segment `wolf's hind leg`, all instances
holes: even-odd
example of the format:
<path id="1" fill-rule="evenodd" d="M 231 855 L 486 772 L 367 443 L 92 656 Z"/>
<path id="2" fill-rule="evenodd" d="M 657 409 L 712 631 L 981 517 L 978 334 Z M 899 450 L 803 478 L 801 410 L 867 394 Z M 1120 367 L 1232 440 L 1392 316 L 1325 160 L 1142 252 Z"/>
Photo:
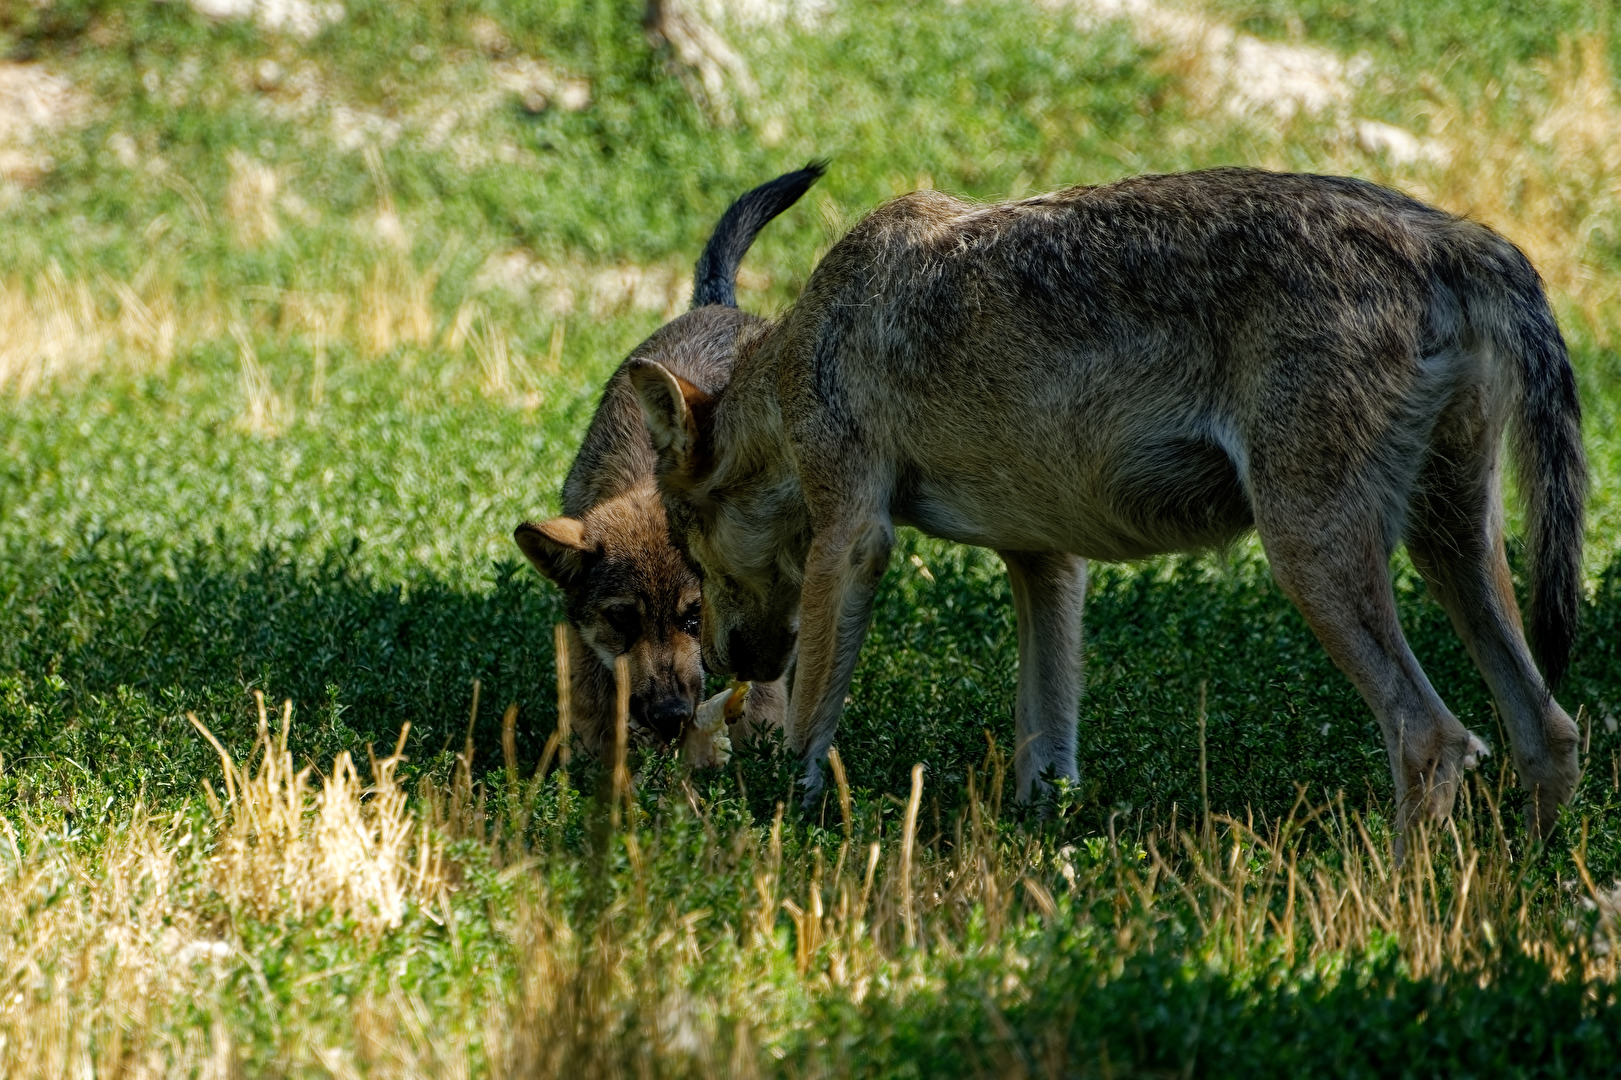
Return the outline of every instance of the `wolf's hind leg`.
<path id="1" fill-rule="evenodd" d="M 1557 821 L 1557 808 L 1571 796 L 1579 775 L 1577 727 L 1553 697 L 1534 663 L 1523 632 L 1504 549 L 1495 431 L 1487 432 L 1455 422 L 1438 426 L 1437 436 L 1442 440 L 1423 471 L 1410 507 L 1406 537 L 1409 553 L 1487 682 L 1507 728 L 1520 784 L 1534 795 L 1528 812 L 1530 826 L 1544 837 Z"/>
<path id="2" fill-rule="evenodd" d="M 1001 552 L 1011 581 L 1016 613 L 1019 654 L 1016 724 L 1015 771 L 1018 799 L 1026 802 L 1039 792 L 1042 774 L 1049 769 L 1072 781 L 1077 780 L 1076 731 L 1082 680 L 1082 620 L 1087 576 L 1085 560 L 1068 554 L 1040 552 Z"/>
<path id="3" fill-rule="evenodd" d="M 1392 766 L 1399 824 L 1403 829 L 1422 817 L 1441 818 L 1450 813 L 1463 770 L 1474 766 L 1486 747 L 1448 711 L 1419 665 L 1400 630 L 1388 566 L 1389 549 L 1379 517 L 1363 499 L 1345 495 L 1314 507 L 1277 506 L 1257 497 L 1257 525 L 1276 580 L 1305 617 L 1330 656 L 1355 685 L 1380 723 Z"/>

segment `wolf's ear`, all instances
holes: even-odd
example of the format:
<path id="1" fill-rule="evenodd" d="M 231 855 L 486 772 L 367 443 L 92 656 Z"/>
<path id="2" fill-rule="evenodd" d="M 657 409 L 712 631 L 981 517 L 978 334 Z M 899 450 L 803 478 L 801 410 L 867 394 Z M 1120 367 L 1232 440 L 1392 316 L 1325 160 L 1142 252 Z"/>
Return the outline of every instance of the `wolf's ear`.
<path id="1" fill-rule="evenodd" d="M 683 468 L 691 463 L 703 436 L 703 429 L 713 398 L 655 361 L 641 360 L 630 364 L 629 377 L 637 393 L 654 447 L 662 455 L 669 452 Z"/>
<path id="2" fill-rule="evenodd" d="M 567 517 L 558 517 L 542 522 L 525 522 L 516 528 L 514 538 L 519 547 L 539 572 L 564 588 L 570 588 L 581 579 L 600 550 L 600 546 L 586 541 L 582 521 Z"/>

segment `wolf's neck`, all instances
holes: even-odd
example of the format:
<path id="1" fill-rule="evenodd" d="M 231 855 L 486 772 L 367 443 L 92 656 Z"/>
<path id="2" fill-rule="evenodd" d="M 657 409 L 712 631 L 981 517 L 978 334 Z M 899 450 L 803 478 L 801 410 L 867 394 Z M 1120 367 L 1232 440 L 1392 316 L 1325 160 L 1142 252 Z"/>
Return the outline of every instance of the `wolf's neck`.
<path id="1" fill-rule="evenodd" d="M 801 564 L 809 533 L 809 513 L 796 464 L 789 450 L 789 437 L 778 395 L 778 350 L 774 347 L 773 326 L 766 326 L 741 341 L 731 380 L 722 395 L 715 418 L 714 430 L 718 488 L 747 494 L 773 523 L 774 542 Z"/>
<path id="2" fill-rule="evenodd" d="M 727 466 L 768 473 L 776 480 L 779 474 L 793 472 L 787 449 L 787 436 L 777 390 L 778 349 L 773 348 L 777 324 L 767 324 L 740 334 L 737 345 L 738 355 L 728 384 L 722 393 L 715 417 L 716 452 Z"/>

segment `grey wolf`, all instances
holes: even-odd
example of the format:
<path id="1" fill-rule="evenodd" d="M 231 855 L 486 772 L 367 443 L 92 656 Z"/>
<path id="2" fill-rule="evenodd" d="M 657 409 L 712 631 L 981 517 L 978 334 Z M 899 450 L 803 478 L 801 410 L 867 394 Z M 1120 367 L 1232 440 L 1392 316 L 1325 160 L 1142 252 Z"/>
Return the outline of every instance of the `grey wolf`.
<path id="1" fill-rule="evenodd" d="M 1358 179 L 1222 169 L 1132 179 L 986 206 L 923 190 L 896 199 L 862 219 L 821 261 L 798 300 L 780 319 L 741 330 L 726 386 L 698 385 L 649 356 L 628 365 L 659 455 L 658 480 L 676 542 L 703 570 L 702 643 L 709 666 L 748 678 L 776 678 L 798 646 L 787 728 L 814 796 L 898 524 L 1000 552 L 1010 575 L 1018 625 L 1015 778 L 1027 800 L 1049 773 L 1074 780 L 1086 559 L 1123 560 L 1224 545 L 1254 528 L 1277 581 L 1379 720 L 1392 767 L 1401 823 L 1448 813 L 1462 776 L 1487 750 L 1447 708 L 1419 666 L 1398 625 L 1388 559 L 1402 541 L 1486 679 L 1505 722 L 1534 827 L 1546 832 L 1578 779 L 1576 725 L 1550 694 L 1567 665 L 1580 603 L 1585 466 L 1573 372 L 1537 273 L 1518 249 L 1493 231 Z M 1531 653 L 1505 559 L 1500 475 L 1504 432 L 1509 432 L 1528 504 Z"/>
<path id="2" fill-rule="evenodd" d="M 562 490 L 562 516 L 518 525 L 514 539 L 533 565 L 562 590 L 570 625 L 570 686 L 574 728 L 589 751 L 600 752 L 613 737 L 615 656 L 629 657 L 631 723 L 666 744 L 677 742 L 692 719 L 702 691 L 703 673 L 698 642 L 700 595 L 698 575 L 672 543 L 654 479 L 655 456 L 628 373 L 635 364 L 652 361 L 698 388 L 718 390 L 730 373 L 736 339 L 762 320 L 736 307 L 735 280 L 740 263 L 761 228 L 796 201 L 823 173 L 815 163 L 745 193 L 725 212 L 697 263 L 692 307 L 637 346 L 609 380 Z M 779 681 L 752 687 L 741 722 L 750 730 L 780 725 L 785 695 Z"/>

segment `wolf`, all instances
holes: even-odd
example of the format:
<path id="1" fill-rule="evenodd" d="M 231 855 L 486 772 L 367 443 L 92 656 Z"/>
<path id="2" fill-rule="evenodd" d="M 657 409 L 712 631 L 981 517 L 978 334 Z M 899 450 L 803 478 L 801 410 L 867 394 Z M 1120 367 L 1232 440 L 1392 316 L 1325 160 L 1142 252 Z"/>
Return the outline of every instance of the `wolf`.
<path id="1" fill-rule="evenodd" d="M 589 752 L 600 752 L 613 739 L 615 698 L 614 658 L 629 656 L 631 724 L 664 743 L 677 743 L 694 714 L 704 683 L 698 640 L 700 595 L 698 574 L 672 543 L 654 476 L 655 456 L 628 373 L 635 364 L 652 361 L 696 388 L 718 391 L 729 376 L 737 338 L 762 321 L 736 307 L 735 280 L 741 262 L 761 228 L 797 201 L 822 174 L 825 166 L 815 162 L 744 193 L 723 215 L 697 263 L 691 308 L 638 345 L 610 378 L 562 489 L 562 516 L 518 525 L 513 538 L 531 563 L 563 591 L 570 628 L 570 690 L 574 729 Z M 751 687 L 740 723 L 750 732 L 781 725 L 785 688 L 774 678 Z"/>
<path id="2" fill-rule="evenodd" d="M 1493 231 L 1359 179 L 1232 168 L 1139 177 L 987 206 L 924 190 L 895 199 L 861 220 L 825 255 L 791 309 L 736 336 L 730 382 L 716 392 L 647 356 L 628 365 L 658 455 L 658 480 L 675 540 L 703 571 L 702 646 L 710 669 L 774 679 L 798 650 L 786 733 L 804 758 L 806 789 L 814 798 L 898 524 L 1000 552 L 1011 580 L 1018 639 L 1015 772 L 1020 798 L 1032 798 L 1050 774 L 1075 780 L 1086 559 L 1118 561 L 1226 545 L 1253 528 L 1279 584 L 1378 719 L 1391 764 L 1401 826 L 1448 814 L 1461 778 L 1488 750 L 1445 706 L 1402 637 L 1388 563 L 1402 541 L 1487 682 L 1506 724 L 1532 827 L 1545 834 L 1578 781 L 1577 728 L 1550 693 L 1567 667 L 1582 594 L 1581 546 L 1586 477 L 1578 400 L 1567 351 L 1537 274 L 1520 250 Z M 1508 431 L 1528 507 L 1531 653 L 1505 559 L 1499 450 Z"/>

